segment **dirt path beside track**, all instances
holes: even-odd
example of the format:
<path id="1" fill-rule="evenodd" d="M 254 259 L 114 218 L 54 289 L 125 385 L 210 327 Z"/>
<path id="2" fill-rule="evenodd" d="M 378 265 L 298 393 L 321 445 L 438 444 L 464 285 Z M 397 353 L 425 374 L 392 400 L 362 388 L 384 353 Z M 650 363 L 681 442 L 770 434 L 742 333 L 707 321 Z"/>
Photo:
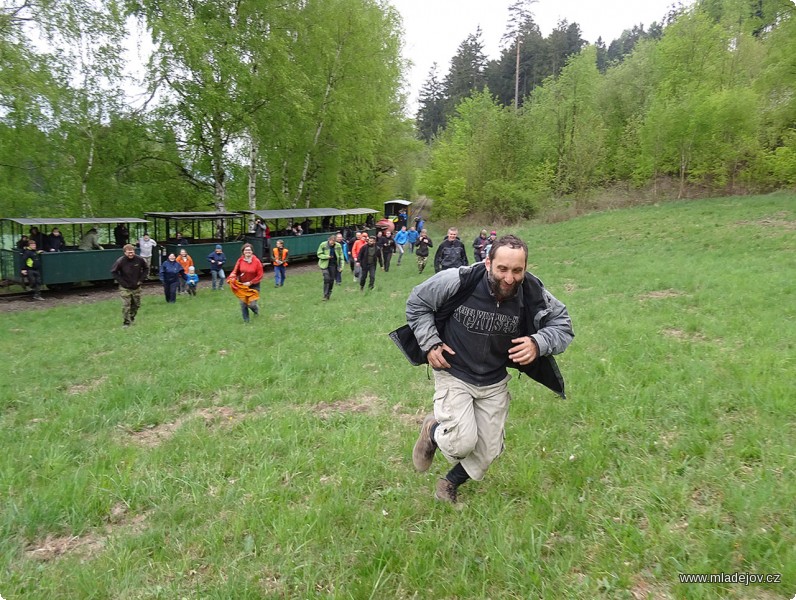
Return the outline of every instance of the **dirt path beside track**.
<path id="1" fill-rule="evenodd" d="M 4 298 L 0 291 L 0 313 L 30 310 L 43 310 L 57 305 L 72 304 L 88 304 L 103 300 L 118 299 L 118 292 L 115 286 L 102 287 L 90 286 L 83 286 L 68 291 L 58 292 L 51 291 L 46 289 L 42 290 L 43 301 L 37 301 L 28 296 L 24 297 Z M 318 271 L 316 261 L 307 261 L 296 264 L 291 264 L 288 268 L 291 275 Z M 162 296 L 163 288 L 157 281 L 144 286 L 143 295 L 155 295 Z M 209 275 L 203 278 L 203 287 L 211 285 Z M 269 268 L 266 272 L 265 279 L 273 278 L 273 270 Z"/>

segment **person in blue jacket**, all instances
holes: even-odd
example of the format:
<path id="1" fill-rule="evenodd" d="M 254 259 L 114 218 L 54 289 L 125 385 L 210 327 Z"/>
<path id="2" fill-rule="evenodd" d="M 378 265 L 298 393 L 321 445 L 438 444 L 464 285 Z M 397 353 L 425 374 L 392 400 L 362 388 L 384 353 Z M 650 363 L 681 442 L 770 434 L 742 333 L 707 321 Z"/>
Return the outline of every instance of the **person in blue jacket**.
<path id="1" fill-rule="evenodd" d="M 177 288 L 180 280 L 185 280 L 187 276 L 181 264 L 176 261 L 176 254 L 170 253 L 167 260 L 161 264 L 159 272 L 159 279 L 163 284 L 165 297 L 167 303 L 176 303 Z"/>
<path id="2" fill-rule="evenodd" d="M 198 286 L 199 278 L 195 271 L 195 267 L 190 265 L 188 274 L 186 275 L 187 289 L 188 294 L 192 296 L 196 296 L 197 286 Z"/>
<path id="3" fill-rule="evenodd" d="M 212 284 L 212 290 L 222 289 L 226 277 L 223 267 L 226 261 L 226 258 L 222 246 L 219 244 L 215 246 L 214 251 L 208 255 L 207 259 L 210 265 Z"/>
<path id="4" fill-rule="evenodd" d="M 405 252 L 405 246 L 408 242 L 408 233 L 407 228 L 404 224 L 394 237 L 394 241 L 399 253 L 399 257 L 397 263 L 398 266 L 400 266 L 403 256 Z"/>
<path id="5" fill-rule="evenodd" d="M 414 225 L 408 229 L 407 235 L 407 239 L 409 246 L 409 252 L 414 254 L 414 249 L 419 237 L 419 232 Z"/>

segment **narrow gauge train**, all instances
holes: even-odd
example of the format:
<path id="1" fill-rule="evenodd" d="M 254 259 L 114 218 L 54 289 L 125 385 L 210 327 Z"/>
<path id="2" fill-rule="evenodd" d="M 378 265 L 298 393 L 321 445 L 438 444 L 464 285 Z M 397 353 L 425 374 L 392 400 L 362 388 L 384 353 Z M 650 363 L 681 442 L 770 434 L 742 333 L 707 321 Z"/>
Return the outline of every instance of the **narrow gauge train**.
<path id="1" fill-rule="evenodd" d="M 119 234 L 122 225 L 127 232 L 125 241 L 134 244 L 147 232 L 159 245 L 152 258 L 152 270 L 156 272 L 163 258 L 185 246 L 201 271 L 210 268 L 205 259 L 219 243 L 229 258 L 238 258 L 243 243 L 250 243 L 266 264 L 270 263 L 269 239 L 252 232 L 255 217 L 269 226 L 272 240 L 283 239 L 292 261 L 315 257 L 318 246 L 332 233 L 346 228 L 373 231 L 372 224 L 376 210 L 365 208 L 344 209 L 318 208 L 229 212 L 147 212 L 143 219 L 131 217 L 65 219 L 57 218 L 0 218 L 0 277 L 6 284 L 23 283 L 21 273 L 23 236 L 30 236 L 33 229 L 45 240 L 55 227 L 60 230 L 65 244 L 61 251 L 49 252 L 46 243 L 40 245 L 42 283 L 50 289 L 65 289 L 82 282 L 105 284 L 111 282 L 110 267 L 121 254 L 122 239 Z M 93 228 L 100 249 L 79 250 L 81 243 Z M 296 235 L 299 225 L 302 229 L 301 235 Z"/>
<path id="2" fill-rule="evenodd" d="M 55 218 L 0 218 L 0 278 L 7 283 L 21 283 L 23 236 L 38 237 L 36 250 L 41 250 L 41 272 L 44 285 L 53 290 L 66 289 L 79 282 L 101 282 L 111 280 L 110 269 L 115 261 L 121 254 L 121 246 L 115 242 L 121 230 L 116 227 L 125 226 L 128 239 L 135 239 L 144 233 L 147 221 L 136 217 L 121 217 L 117 218 L 81 218 L 77 219 Z M 63 239 L 62 251 L 49 251 L 47 238 L 54 229 L 59 230 Z M 101 249 L 79 250 L 80 244 L 92 230 L 96 230 L 96 239 Z"/>
<path id="3" fill-rule="evenodd" d="M 260 220 L 269 226 L 271 243 L 280 238 L 288 250 L 290 259 L 297 260 L 316 257 L 318 248 L 331 234 L 345 229 L 367 231 L 371 234 L 375 234 L 374 224 L 374 216 L 378 211 L 367 208 L 341 209 L 326 208 L 297 209 L 246 211 L 242 212 Z M 253 244 L 255 253 L 264 258 L 265 262 L 270 263 L 270 251 L 267 239 L 254 237 L 246 240 Z"/>

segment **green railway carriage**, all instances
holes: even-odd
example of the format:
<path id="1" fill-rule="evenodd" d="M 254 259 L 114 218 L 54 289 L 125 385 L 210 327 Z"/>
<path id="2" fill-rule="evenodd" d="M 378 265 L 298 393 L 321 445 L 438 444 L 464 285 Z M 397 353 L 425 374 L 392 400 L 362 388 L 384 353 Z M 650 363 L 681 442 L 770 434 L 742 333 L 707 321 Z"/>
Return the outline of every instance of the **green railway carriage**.
<path id="1" fill-rule="evenodd" d="M 153 222 L 153 227 L 149 234 L 158 242 L 161 253 L 161 259 L 171 253 L 177 254 L 184 247 L 193 260 L 197 270 L 209 270 L 209 265 L 205 259 L 214 250 L 216 245 L 221 245 L 228 260 L 235 259 L 240 256 L 243 244 L 248 242 L 255 246 L 255 253 L 262 249 L 262 241 L 257 242 L 254 235 L 247 233 L 246 217 L 241 212 L 226 212 L 207 211 L 203 212 L 146 212 L 145 217 Z M 177 233 L 184 239 L 184 244 L 180 243 Z"/>
<path id="2" fill-rule="evenodd" d="M 128 217 L 106 218 L 0 218 L 0 278 L 7 284 L 24 284 L 22 276 L 22 249 L 17 243 L 35 227 L 47 236 L 55 227 L 61 230 L 65 244 L 61 251 L 50 252 L 42 247 L 41 262 L 42 284 L 51 289 L 64 289 L 78 283 L 87 282 L 96 284 L 113 282 L 110 270 L 115 260 L 121 256 L 123 243 L 135 243 L 147 232 L 158 245 L 152 256 L 151 267 L 155 272 L 164 257 L 185 247 L 194 260 L 197 270 L 208 270 L 207 257 L 219 243 L 231 262 L 239 257 L 244 243 L 251 243 L 257 255 L 267 264 L 271 262 L 269 240 L 252 233 L 255 217 L 270 226 L 271 240 L 282 239 L 289 251 L 291 260 L 315 258 L 318 246 L 333 233 L 346 230 L 374 232 L 374 215 L 379 211 L 368 208 L 339 209 L 333 208 L 317 208 L 231 212 L 147 212 L 144 218 Z M 96 240 L 102 248 L 87 250 L 79 249 L 81 241 L 91 229 L 96 229 Z M 115 235 L 117 226 L 126 225 L 124 242 Z M 292 227 L 301 223 L 306 232 L 295 236 Z"/>
<path id="3" fill-rule="evenodd" d="M 305 209 L 292 209 L 241 211 L 244 213 L 260 219 L 269 226 L 271 244 L 280 238 L 288 250 L 291 260 L 297 260 L 315 257 L 320 244 L 332 234 L 346 229 L 375 232 L 369 224 L 377 210 L 366 208 L 340 209 L 330 208 L 307 208 Z M 269 251 L 266 245 L 260 255 L 270 264 Z M 296 235 L 294 226 L 302 226 L 301 235 Z M 257 238 L 262 242 L 262 238 Z"/>
<path id="4" fill-rule="evenodd" d="M 23 283 L 20 271 L 22 267 L 22 249 L 16 246 L 22 235 L 29 235 L 32 228 L 40 229 L 45 238 L 55 227 L 61 231 L 65 245 L 62 251 L 49 251 L 41 246 L 41 268 L 42 284 L 51 289 L 62 289 L 81 282 L 101 283 L 113 281 L 109 270 L 122 253 L 121 246 L 115 242 L 114 228 L 122 223 L 127 226 L 129 238 L 133 240 L 145 231 L 148 220 L 132 217 L 111 218 L 0 218 L 0 276 L 8 283 Z M 103 249 L 79 250 L 79 243 L 91 229 L 97 229 L 97 240 Z"/>

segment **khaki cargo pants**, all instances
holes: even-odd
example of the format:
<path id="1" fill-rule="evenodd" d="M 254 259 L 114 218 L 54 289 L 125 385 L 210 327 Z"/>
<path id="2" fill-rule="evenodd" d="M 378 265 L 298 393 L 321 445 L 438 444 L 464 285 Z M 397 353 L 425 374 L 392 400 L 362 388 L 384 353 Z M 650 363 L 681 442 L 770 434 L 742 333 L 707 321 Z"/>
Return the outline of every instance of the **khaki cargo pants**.
<path id="1" fill-rule="evenodd" d="M 511 378 L 510 374 L 499 383 L 487 386 L 478 386 L 466 383 L 445 371 L 435 370 L 434 414 L 439 424 L 435 433 L 435 440 L 442 454 L 452 463 L 461 463 L 472 479 L 481 480 L 492 462 L 501 454 L 504 448 L 504 431 L 510 400 L 507 384 Z"/>

